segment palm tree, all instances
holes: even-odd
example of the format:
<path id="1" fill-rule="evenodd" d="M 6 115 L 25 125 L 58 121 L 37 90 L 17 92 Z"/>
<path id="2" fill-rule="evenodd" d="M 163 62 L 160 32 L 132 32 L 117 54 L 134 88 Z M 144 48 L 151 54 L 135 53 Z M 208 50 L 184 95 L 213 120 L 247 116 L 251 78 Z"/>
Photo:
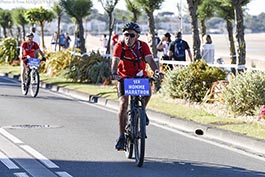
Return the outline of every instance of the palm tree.
<path id="1" fill-rule="evenodd" d="M 7 29 L 9 29 L 12 37 L 12 32 L 11 30 L 13 23 L 11 12 L 8 10 L 6 10 L 0 9 L 0 25 L 3 29 L 4 36 L 6 39 L 7 35 Z"/>
<path id="2" fill-rule="evenodd" d="M 219 16 L 225 20 L 226 22 L 226 26 L 228 34 L 228 37 L 230 45 L 230 54 L 231 64 L 236 64 L 236 52 L 233 31 L 233 24 L 235 17 L 234 13 L 234 9 L 231 3 L 226 3 L 222 0 L 217 0 L 213 2 L 215 3 L 214 4 L 215 10 L 218 16 Z M 234 68 L 232 68 L 232 71 L 235 75 L 236 73 L 236 72 Z"/>
<path id="3" fill-rule="evenodd" d="M 99 1 L 104 9 L 108 15 L 109 19 L 109 23 L 108 27 L 109 31 L 109 35 L 107 47 L 106 54 L 110 54 L 110 42 L 112 34 L 114 23 L 113 12 L 117 3 L 118 3 L 118 0 L 99 0 Z"/>
<path id="4" fill-rule="evenodd" d="M 163 1 L 165 0 L 135 0 L 136 3 L 137 1 L 138 6 L 142 8 L 146 13 L 148 17 L 149 25 L 149 31 L 151 35 L 152 39 L 152 52 L 154 56 L 154 58 L 157 58 L 157 51 L 155 43 L 155 25 L 154 16 L 153 14 L 155 10 L 160 9 L 161 6 Z"/>
<path id="5" fill-rule="evenodd" d="M 135 2 L 132 0 L 125 0 L 127 8 L 130 12 L 132 12 L 133 15 L 132 20 L 133 22 L 137 22 L 138 17 L 141 15 L 141 11 L 140 11 L 138 6 L 136 6 Z"/>
<path id="6" fill-rule="evenodd" d="M 81 53 L 86 53 L 85 40 L 84 35 L 83 18 L 90 15 L 91 9 L 93 5 L 91 0 L 60 0 L 59 4 L 63 7 L 67 14 L 75 19 L 77 27 L 77 31 L 79 35 L 80 41 L 80 45 Z"/>
<path id="7" fill-rule="evenodd" d="M 54 15 L 52 11 L 44 9 L 45 8 L 41 7 L 39 8 L 34 8 L 27 10 L 25 16 L 26 14 L 26 19 L 33 25 L 34 23 L 38 23 L 40 25 L 41 29 L 42 48 L 47 48 L 45 47 L 44 36 L 44 26 L 45 22 L 50 22 L 54 19 Z"/>
<path id="8" fill-rule="evenodd" d="M 244 37 L 244 28 L 245 30 L 244 23 L 244 18 L 243 11 L 242 7 L 249 3 L 249 0 L 232 0 L 232 4 L 234 8 L 235 15 L 236 27 L 236 36 L 238 44 L 238 49 L 237 47 L 238 55 L 238 63 L 239 65 L 243 65 L 246 64 L 246 43 Z"/>
<path id="9" fill-rule="evenodd" d="M 25 25 L 29 24 L 28 23 L 28 22 L 25 16 L 24 15 L 26 11 L 26 9 L 22 8 L 17 8 L 12 11 L 12 16 L 15 23 L 15 24 L 19 25 L 22 29 L 22 32 L 23 36 L 21 36 L 21 30 L 18 30 L 18 41 L 22 41 L 22 37 L 24 41 L 25 39 Z"/>
<path id="10" fill-rule="evenodd" d="M 57 27 L 57 37 L 56 41 L 58 41 L 59 40 L 60 28 L 61 19 L 63 14 L 63 10 L 59 4 L 60 3 L 55 2 L 52 9 L 55 14 L 56 14 L 58 22 Z M 55 52 L 57 47 L 57 42 L 55 44 Z"/>
<path id="11" fill-rule="evenodd" d="M 191 23 L 192 27 L 193 43 L 193 47 L 194 59 L 196 60 L 201 58 L 200 49 L 200 45 L 201 43 L 199 35 L 198 24 L 198 20 L 197 13 L 198 7 L 201 2 L 201 0 L 187 0 L 190 16 L 192 21 Z"/>
<path id="12" fill-rule="evenodd" d="M 214 7 L 213 0 L 204 0 L 200 5 L 199 3 L 198 11 L 198 15 L 200 22 L 201 27 L 201 31 L 202 41 L 203 39 L 206 34 L 206 29 L 205 20 L 206 22 L 207 18 L 209 18 L 213 17 L 214 13 Z"/>

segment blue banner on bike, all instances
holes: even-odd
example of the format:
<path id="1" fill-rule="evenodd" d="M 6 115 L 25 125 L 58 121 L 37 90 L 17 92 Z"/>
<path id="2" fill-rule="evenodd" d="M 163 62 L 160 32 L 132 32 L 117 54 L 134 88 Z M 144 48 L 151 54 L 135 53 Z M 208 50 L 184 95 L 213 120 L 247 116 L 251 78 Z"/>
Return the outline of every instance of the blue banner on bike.
<path id="1" fill-rule="evenodd" d="M 124 79 L 124 88 L 125 96 L 130 96 L 128 95 L 135 96 L 150 96 L 150 88 L 149 79 L 143 78 L 133 78 L 127 79 L 128 78 Z"/>
<path id="2" fill-rule="evenodd" d="M 40 65 L 40 59 L 36 58 L 28 58 L 28 65 L 31 66 L 39 67 Z"/>

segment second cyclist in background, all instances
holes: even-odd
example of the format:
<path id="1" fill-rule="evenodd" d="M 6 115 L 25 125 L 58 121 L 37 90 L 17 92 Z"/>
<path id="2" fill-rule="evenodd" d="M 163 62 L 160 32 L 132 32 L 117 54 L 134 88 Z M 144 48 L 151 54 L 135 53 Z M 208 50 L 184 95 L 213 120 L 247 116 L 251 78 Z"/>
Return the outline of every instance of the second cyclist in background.
<path id="1" fill-rule="evenodd" d="M 33 33 L 27 33 L 26 35 L 26 39 L 21 45 L 20 53 L 21 65 L 21 82 L 23 89 L 25 86 L 25 73 L 27 65 L 27 58 L 29 57 L 33 58 L 37 58 L 39 53 L 42 57 L 42 60 L 46 60 L 44 55 L 42 51 L 40 49 L 39 45 L 35 42 L 33 41 L 33 37 L 34 37 Z"/>

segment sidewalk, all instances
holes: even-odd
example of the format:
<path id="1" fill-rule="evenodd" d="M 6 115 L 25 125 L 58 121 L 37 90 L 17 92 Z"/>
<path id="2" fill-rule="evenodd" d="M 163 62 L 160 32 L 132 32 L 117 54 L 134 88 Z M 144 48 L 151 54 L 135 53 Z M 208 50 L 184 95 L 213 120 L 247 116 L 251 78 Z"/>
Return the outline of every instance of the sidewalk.
<path id="1" fill-rule="evenodd" d="M 223 130 L 215 127 L 198 123 L 177 117 L 171 115 L 158 112 L 151 110 L 147 110 L 147 114 L 149 115 L 150 122 L 171 128 L 197 136 L 216 142 L 220 144 L 224 144 L 227 146 L 242 150 L 265 158 L 265 140 L 258 139 L 246 136 L 241 134 Z M 92 95 L 58 86 L 52 84 L 48 84 L 44 82 L 41 82 L 40 87 L 56 92 L 64 94 L 86 102 L 90 102 L 111 108 L 117 110 L 119 105 L 118 101 L 113 100 L 99 97 L 94 95 Z M 5 74 L 0 74 L 8 77 L 14 79 L 19 80 L 19 76 L 15 75 Z"/>

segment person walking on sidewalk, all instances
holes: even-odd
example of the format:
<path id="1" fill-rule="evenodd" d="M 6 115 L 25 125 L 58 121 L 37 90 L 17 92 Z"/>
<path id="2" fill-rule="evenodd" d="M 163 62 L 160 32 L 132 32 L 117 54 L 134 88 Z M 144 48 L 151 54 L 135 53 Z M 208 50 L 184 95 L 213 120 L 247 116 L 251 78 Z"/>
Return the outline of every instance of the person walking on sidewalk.
<path id="1" fill-rule="evenodd" d="M 190 48 L 187 42 L 186 41 L 182 39 L 182 34 L 181 32 L 177 32 L 175 41 L 171 42 L 169 49 L 168 56 L 174 60 L 177 61 L 186 61 L 186 53 L 185 51 L 187 50 L 191 63 L 192 61 L 192 56 Z"/>
<path id="2" fill-rule="evenodd" d="M 113 53 L 112 64 L 111 68 L 113 77 L 114 79 L 118 80 L 121 78 L 128 78 L 126 77 L 132 78 L 138 76 L 147 77 L 146 62 L 149 64 L 153 72 L 159 76 L 159 71 L 152 54 L 147 43 L 143 41 L 138 40 L 141 31 L 139 25 L 133 22 L 129 22 L 124 25 L 122 30 L 123 34 L 123 40 L 118 42 L 114 47 Z M 119 131 L 119 137 L 117 143 L 115 147 L 118 150 L 124 150 L 125 142 L 125 127 L 127 119 L 128 100 L 128 96 L 124 96 L 124 85 L 122 81 L 119 81 L 117 86 L 119 98 L 120 106 L 118 113 Z M 150 98 L 151 97 L 146 97 L 145 103 L 147 104 Z M 149 120 L 146 121 L 149 122 Z"/>
<path id="3" fill-rule="evenodd" d="M 168 57 L 168 52 L 171 41 L 171 34 L 167 32 L 168 33 L 165 33 L 163 37 L 162 38 L 162 39 L 157 46 L 157 50 L 160 51 L 164 52 L 163 53 L 162 58 L 161 56 L 161 60 L 170 60 L 169 55 Z M 167 68 L 167 65 L 171 70 L 173 69 L 173 65 L 171 64 L 163 64 L 164 67 Z"/>
<path id="4" fill-rule="evenodd" d="M 206 61 L 206 63 L 211 64 L 215 63 L 214 62 L 215 47 L 214 46 L 212 43 L 212 40 L 210 35 L 207 35 L 206 38 L 206 43 L 202 45 L 202 52 L 201 50 L 202 59 Z"/>

